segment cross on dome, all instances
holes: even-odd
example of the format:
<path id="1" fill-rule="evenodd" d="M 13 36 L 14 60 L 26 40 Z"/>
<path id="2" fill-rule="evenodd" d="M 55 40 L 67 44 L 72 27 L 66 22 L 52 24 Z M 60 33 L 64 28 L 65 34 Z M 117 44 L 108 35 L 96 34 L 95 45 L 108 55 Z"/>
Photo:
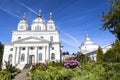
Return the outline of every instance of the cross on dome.
<path id="1" fill-rule="evenodd" d="M 52 19 L 52 12 L 50 12 L 50 19 Z"/>
<path id="2" fill-rule="evenodd" d="M 26 13 L 24 11 L 24 14 L 22 18 L 24 20 L 26 20 Z"/>
<path id="3" fill-rule="evenodd" d="M 38 15 L 38 17 L 42 17 L 41 12 L 41 10 L 39 10 Z"/>
<path id="4" fill-rule="evenodd" d="M 90 40 L 89 36 L 90 35 L 86 34 L 86 40 Z"/>

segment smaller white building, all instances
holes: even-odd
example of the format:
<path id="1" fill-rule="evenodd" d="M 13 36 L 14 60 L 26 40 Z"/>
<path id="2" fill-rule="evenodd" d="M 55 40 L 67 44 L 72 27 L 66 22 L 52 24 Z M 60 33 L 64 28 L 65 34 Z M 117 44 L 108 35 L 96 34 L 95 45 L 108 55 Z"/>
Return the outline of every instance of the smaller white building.
<path id="1" fill-rule="evenodd" d="M 98 45 L 89 38 L 88 34 L 86 34 L 85 41 L 81 44 L 80 49 L 80 51 L 81 53 L 86 55 L 90 57 L 91 59 L 96 61 L 96 55 L 99 45 Z M 104 54 L 108 49 L 112 48 L 111 44 L 110 44 L 108 45 L 107 45 L 103 47 L 102 48 Z"/>
<path id="2" fill-rule="evenodd" d="M 85 41 L 83 42 L 82 43 L 80 47 L 80 52 L 83 52 L 81 53 L 86 54 L 90 52 L 94 51 L 98 49 L 99 45 L 98 45 L 89 38 L 88 34 L 86 34 Z"/>

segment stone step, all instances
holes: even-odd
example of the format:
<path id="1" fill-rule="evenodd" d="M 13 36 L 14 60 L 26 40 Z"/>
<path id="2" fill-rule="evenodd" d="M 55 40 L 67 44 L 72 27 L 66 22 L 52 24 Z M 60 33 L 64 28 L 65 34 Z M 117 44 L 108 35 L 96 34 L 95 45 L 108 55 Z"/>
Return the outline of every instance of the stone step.
<path id="1" fill-rule="evenodd" d="M 30 69 L 31 65 L 32 64 L 26 64 L 23 69 Z"/>

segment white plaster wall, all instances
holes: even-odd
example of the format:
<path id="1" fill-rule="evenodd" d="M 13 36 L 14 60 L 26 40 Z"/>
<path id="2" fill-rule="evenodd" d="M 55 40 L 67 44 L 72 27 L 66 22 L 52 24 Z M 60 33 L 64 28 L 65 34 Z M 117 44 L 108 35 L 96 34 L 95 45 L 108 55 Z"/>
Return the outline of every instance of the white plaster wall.
<path id="1" fill-rule="evenodd" d="M 14 65 L 12 66 L 16 65 L 14 64 L 15 54 L 15 50 L 13 46 L 11 45 L 5 45 L 4 48 L 3 60 L 2 61 L 4 66 L 5 64 L 4 60 L 5 61 L 8 61 L 9 54 L 12 54 L 13 58 L 12 56 L 12 62 L 10 62 Z M 11 48 L 13 48 L 13 51 L 10 51 Z"/>
<path id="2" fill-rule="evenodd" d="M 14 31 L 12 34 L 12 42 L 18 40 L 18 37 L 21 37 L 21 39 L 26 38 L 31 36 L 35 37 L 40 38 L 43 36 L 43 38 L 49 41 L 50 41 L 50 36 L 53 36 L 53 41 L 55 42 L 59 42 L 59 32 L 57 31 L 40 31 L 42 32 L 36 31 Z"/>

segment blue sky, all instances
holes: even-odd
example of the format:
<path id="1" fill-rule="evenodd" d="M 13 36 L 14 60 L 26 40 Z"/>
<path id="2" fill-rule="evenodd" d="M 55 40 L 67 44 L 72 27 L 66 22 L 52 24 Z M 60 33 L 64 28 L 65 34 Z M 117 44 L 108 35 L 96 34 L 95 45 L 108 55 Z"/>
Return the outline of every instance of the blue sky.
<path id="1" fill-rule="evenodd" d="M 101 16 L 102 16 L 102 12 L 108 10 L 109 8 L 108 4 L 110 0 L 0 0 L 0 42 L 4 43 L 11 42 L 12 30 L 16 30 L 17 28 L 17 24 L 21 19 L 25 11 L 27 19 L 27 20 L 30 25 L 31 23 L 37 16 L 38 11 L 41 10 L 43 18 L 47 21 L 49 18 L 49 13 L 51 10 L 53 14 L 53 18 L 57 25 L 56 27 L 60 30 L 60 39 L 64 47 L 63 48 L 64 51 L 68 51 L 71 53 L 80 51 L 79 50 L 78 46 L 79 47 L 81 43 L 85 40 L 85 36 L 87 32 L 88 33 L 91 39 L 99 45 L 103 46 L 109 44 L 114 41 L 115 37 L 110 33 L 107 31 L 103 31 L 99 29 L 102 27 L 102 23 L 100 18 L 98 17 Z"/>

